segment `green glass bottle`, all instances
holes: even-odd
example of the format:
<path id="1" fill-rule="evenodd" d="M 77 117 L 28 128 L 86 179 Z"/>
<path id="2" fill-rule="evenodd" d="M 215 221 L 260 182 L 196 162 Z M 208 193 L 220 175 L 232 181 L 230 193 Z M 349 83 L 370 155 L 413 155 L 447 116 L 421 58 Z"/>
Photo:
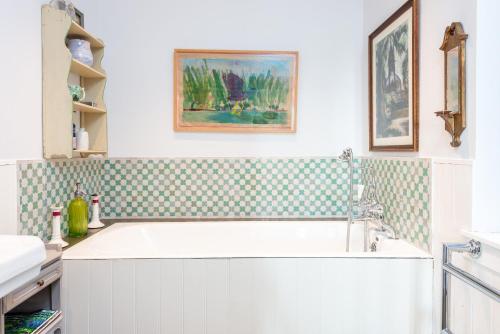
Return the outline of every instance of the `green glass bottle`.
<path id="1" fill-rule="evenodd" d="M 79 182 L 76 185 L 75 197 L 70 203 L 68 209 L 68 214 L 69 218 L 68 222 L 69 228 L 69 237 L 82 237 L 86 235 L 88 230 L 88 206 L 87 202 L 83 199 L 84 193 L 81 189 Z"/>

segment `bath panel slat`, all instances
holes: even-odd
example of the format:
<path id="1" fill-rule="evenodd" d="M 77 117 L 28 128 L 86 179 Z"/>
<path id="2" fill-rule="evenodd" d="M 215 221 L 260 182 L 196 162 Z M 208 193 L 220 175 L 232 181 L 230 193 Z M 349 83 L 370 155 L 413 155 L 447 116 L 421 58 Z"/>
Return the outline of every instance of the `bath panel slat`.
<path id="1" fill-rule="evenodd" d="M 136 329 L 136 334 L 160 334 L 160 317 L 161 319 L 160 309 L 161 301 L 160 303 L 161 271 L 161 264 L 162 260 L 139 259 L 141 260 L 135 260 L 135 309 L 136 319 L 135 323 Z"/>
<path id="2" fill-rule="evenodd" d="M 266 273 L 270 273 L 266 278 L 270 284 L 268 284 L 269 289 L 268 294 L 272 297 L 270 301 L 273 308 L 273 312 L 274 318 L 272 324 L 272 333 L 297 334 L 297 259 L 265 259 Z"/>
<path id="3" fill-rule="evenodd" d="M 161 261 L 161 285 L 160 289 L 161 297 L 161 315 L 160 319 L 161 325 L 161 334 L 183 334 L 183 259 L 169 259 Z"/>
<path id="4" fill-rule="evenodd" d="M 268 258 L 248 263 L 249 266 L 246 270 L 250 271 L 253 276 L 252 287 L 253 291 L 251 291 L 250 302 L 253 312 L 253 322 L 251 319 L 254 333 L 272 333 L 276 331 L 276 305 L 275 305 L 277 290 L 277 282 L 273 277 L 276 271 L 273 267 L 273 263 Z"/>
<path id="5" fill-rule="evenodd" d="M 206 334 L 232 334 L 227 331 L 227 326 L 229 307 L 229 297 L 228 293 L 229 283 L 228 279 L 229 261 L 228 259 L 210 259 L 206 261 L 206 281 L 205 286 L 207 287 L 206 292 Z"/>
<path id="6" fill-rule="evenodd" d="M 184 317 L 183 322 L 184 334 L 201 334 L 205 333 L 206 323 L 206 269 L 207 265 L 206 260 L 189 259 L 184 261 L 184 282 L 183 293 L 184 299 L 183 303 Z"/>
<path id="7" fill-rule="evenodd" d="M 385 292 L 377 287 L 383 286 L 384 276 L 374 274 L 378 271 L 379 261 L 366 261 L 363 266 L 361 275 L 366 278 L 358 284 L 369 284 L 365 287 L 359 287 L 363 294 L 363 303 L 359 303 L 357 314 L 362 315 L 362 319 L 358 319 L 360 326 L 360 333 L 374 333 L 383 332 L 384 326 L 379 319 L 380 317 L 378 313 L 371 310 L 382 308 L 381 306 L 385 299 Z"/>
<path id="8" fill-rule="evenodd" d="M 358 333 L 359 320 L 357 322 L 358 303 L 354 302 L 360 300 L 359 296 L 363 288 L 363 275 L 360 275 L 360 266 L 354 265 L 352 260 L 346 259 L 327 259 L 323 262 L 321 288 L 323 297 L 321 302 L 322 316 L 322 333 Z M 349 273 L 348 279 L 345 273 Z"/>
<path id="9" fill-rule="evenodd" d="M 320 259 L 297 259 L 297 333 L 321 334 L 321 314 L 320 310 L 321 304 L 321 264 L 322 263 Z"/>
<path id="10" fill-rule="evenodd" d="M 112 334 L 135 334 L 135 299 L 134 295 L 135 283 L 134 273 L 135 267 L 135 260 L 131 259 L 132 260 L 112 260 L 112 286 Z"/>
<path id="11" fill-rule="evenodd" d="M 254 329 L 257 321 L 253 321 L 255 316 L 252 303 L 257 298 L 254 293 L 255 288 L 254 283 L 254 271 L 253 269 L 255 262 L 260 261 L 255 259 L 230 259 L 230 279 L 229 283 L 230 287 L 230 303 L 228 331 L 230 333 L 247 334 L 253 334 L 257 333 Z"/>
<path id="12" fill-rule="evenodd" d="M 90 261 L 89 268 L 89 278 L 90 288 L 89 293 L 90 295 L 89 302 L 91 306 L 89 309 L 89 330 L 91 334 L 108 334 L 112 332 L 112 319 L 109 315 L 112 309 L 112 261 Z"/>
<path id="13" fill-rule="evenodd" d="M 67 275 L 68 288 L 67 293 L 67 304 L 65 308 L 65 315 L 67 318 L 67 324 L 66 333 L 77 334 L 93 334 L 89 332 L 89 291 L 89 267 L 90 261 L 84 260 L 80 261 L 64 261 L 63 275 Z"/>

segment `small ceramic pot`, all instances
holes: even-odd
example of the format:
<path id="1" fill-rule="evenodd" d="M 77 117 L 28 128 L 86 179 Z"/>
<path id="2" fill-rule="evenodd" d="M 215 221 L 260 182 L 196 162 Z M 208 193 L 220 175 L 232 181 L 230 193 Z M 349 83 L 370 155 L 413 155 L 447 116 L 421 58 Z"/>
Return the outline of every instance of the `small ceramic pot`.
<path id="1" fill-rule="evenodd" d="M 70 39 L 68 42 L 68 46 L 73 58 L 81 62 L 86 65 L 91 66 L 93 65 L 93 56 L 89 42 L 85 40 L 79 39 Z"/>

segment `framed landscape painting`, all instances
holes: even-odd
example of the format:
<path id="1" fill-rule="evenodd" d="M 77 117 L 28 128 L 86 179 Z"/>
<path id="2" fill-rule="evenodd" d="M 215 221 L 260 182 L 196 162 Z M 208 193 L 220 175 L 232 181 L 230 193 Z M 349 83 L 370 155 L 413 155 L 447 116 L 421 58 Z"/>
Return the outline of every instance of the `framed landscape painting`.
<path id="1" fill-rule="evenodd" d="M 174 50 L 174 131 L 231 132 L 260 132 L 293 133 L 296 129 L 296 117 L 298 52 L 278 51 L 235 51 L 213 50 Z"/>
<path id="2" fill-rule="evenodd" d="M 418 151 L 418 30 L 418 0 L 409 0 L 369 36 L 369 139 L 370 151 Z"/>

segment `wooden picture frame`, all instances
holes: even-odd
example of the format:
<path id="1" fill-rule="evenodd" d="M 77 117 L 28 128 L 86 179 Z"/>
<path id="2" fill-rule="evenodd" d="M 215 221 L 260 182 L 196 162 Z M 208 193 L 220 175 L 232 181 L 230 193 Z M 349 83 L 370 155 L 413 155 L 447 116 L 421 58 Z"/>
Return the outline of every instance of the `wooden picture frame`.
<path id="1" fill-rule="evenodd" d="M 373 32 L 369 35 L 369 151 L 418 151 L 419 140 L 419 23 L 418 0 L 409 0 L 404 4 Z"/>
<path id="2" fill-rule="evenodd" d="M 462 24 L 459 22 L 454 22 L 446 28 L 444 37 L 440 49 L 444 54 L 444 110 L 435 113 L 445 121 L 445 130 L 451 135 L 452 140 L 449 144 L 453 147 L 459 147 L 461 144 L 461 135 L 466 127 L 466 41 L 468 36 L 464 31 Z"/>
<path id="3" fill-rule="evenodd" d="M 181 132 L 224 132 L 257 133 L 296 133 L 297 103 L 298 51 L 260 51 L 175 49 L 174 54 L 174 130 Z"/>

